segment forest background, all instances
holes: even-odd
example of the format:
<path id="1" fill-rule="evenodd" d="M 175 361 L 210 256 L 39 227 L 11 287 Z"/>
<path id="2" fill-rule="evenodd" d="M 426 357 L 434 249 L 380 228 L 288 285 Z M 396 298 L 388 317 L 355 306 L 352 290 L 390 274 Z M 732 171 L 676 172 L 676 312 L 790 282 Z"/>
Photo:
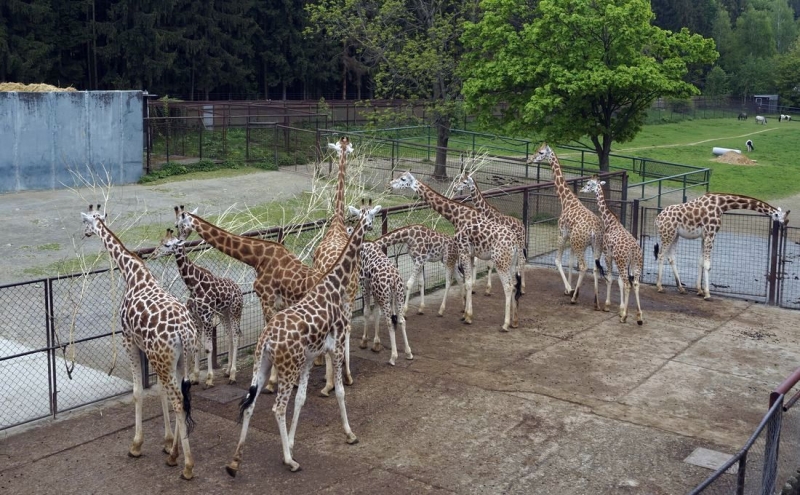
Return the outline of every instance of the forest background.
<path id="1" fill-rule="evenodd" d="M 352 24 L 385 21 L 387 5 L 408 11 L 424 25 L 427 7 L 431 31 L 443 17 L 455 23 L 474 21 L 481 15 L 480 3 L 473 0 L 420 2 L 410 1 L 377 2 L 344 0 L 338 2 L 291 0 L 1 0 L 0 5 L 0 81 L 46 83 L 83 90 L 138 89 L 187 100 L 242 99 L 317 99 L 426 98 L 424 92 L 410 90 L 408 83 L 387 81 L 374 50 L 361 45 Z M 675 32 L 685 27 L 690 31 L 715 40 L 720 56 L 714 65 L 692 71 L 685 77 L 707 96 L 780 93 L 783 105 L 800 106 L 800 42 L 800 0 L 652 0 L 653 25 Z M 337 23 L 319 16 L 335 16 L 338 7 L 346 21 Z M 443 43 L 442 39 L 431 35 L 419 38 L 421 43 Z M 532 10 L 538 2 L 528 1 Z"/>

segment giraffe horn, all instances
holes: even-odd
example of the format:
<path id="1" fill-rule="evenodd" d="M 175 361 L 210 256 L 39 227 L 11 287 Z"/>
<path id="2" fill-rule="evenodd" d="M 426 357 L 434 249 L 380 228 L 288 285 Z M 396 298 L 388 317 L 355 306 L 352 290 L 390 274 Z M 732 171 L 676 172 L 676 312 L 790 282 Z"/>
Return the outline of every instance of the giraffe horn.
<path id="1" fill-rule="evenodd" d="M 97 204 L 97 210 L 98 212 L 101 211 L 101 204 Z"/>
<path id="2" fill-rule="evenodd" d="M 89 204 L 88 211 L 91 212 L 93 211 L 93 205 L 91 204 Z"/>

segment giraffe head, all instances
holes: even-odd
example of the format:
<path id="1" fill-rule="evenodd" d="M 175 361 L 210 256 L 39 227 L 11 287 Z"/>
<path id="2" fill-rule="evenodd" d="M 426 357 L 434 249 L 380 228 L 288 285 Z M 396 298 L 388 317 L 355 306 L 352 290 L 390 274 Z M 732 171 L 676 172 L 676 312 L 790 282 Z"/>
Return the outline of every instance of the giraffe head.
<path id="1" fill-rule="evenodd" d="M 597 175 L 593 175 L 591 179 L 587 181 L 585 185 L 581 188 L 581 192 L 591 192 L 596 194 L 606 183 L 605 181 L 600 181 Z"/>
<path id="2" fill-rule="evenodd" d="M 333 149 L 337 151 L 337 156 L 341 157 L 343 152 L 347 154 L 351 154 L 354 150 L 354 149 L 347 136 L 343 136 L 338 142 L 334 143 L 328 143 L 328 147 Z"/>
<path id="3" fill-rule="evenodd" d="M 403 189 L 410 189 L 416 192 L 419 190 L 420 184 L 416 179 L 411 173 L 410 171 L 405 171 L 401 176 L 390 181 L 389 185 L 391 189 L 395 191 L 399 191 Z"/>
<path id="4" fill-rule="evenodd" d="M 179 206 L 175 206 L 174 209 L 176 216 L 176 222 L 175 226 L 177 230 L 178 235 L 177 237 L 183 240 L 187 239 L 193 230 L 193 223 L 190 215 L 196 215 L 197 209 L 193 210 L 190 214 L 186 213 L 183 205 Z"/>
<path id="5" fill-rule="evenodd" d="M 548 163 L 553 159 L 554 153 L 550 146 L 545 142 L 540 147 L 534 155 L 528 159 L 528 163 L 538 164 L 543 163 Z"/>
<path id="6" fill-rule="evenodd" d="M 100 233 L 99 221 L 106 221 L 107 214 L 102 212 L 101 205 L 97 203 L 95 211 L 94 205 L 90 204 L 87 213 L 81 212 L 84 228 L 84 236 L 87 237 Z"/>
<path id="7" fill-rule="evenodd" d="M 381 211 L 381 206 L 379 205 L 372 207 L 372 199 L 367 204 L 362 198 L 362 203 L 361 208 L 356 208 L 353 206 L 349 206 L 348 209 L 350 214 L 355 220 L 360 221 L 364 224 L 364 230 L 371 232 L 375 216 Z M 352 231 L 348 228 L 348 235 L 352 235 Z"/>
<path id="8" fill-rule="evenodd" d="M 465 192 L 465 191 L 470 194 L 474 194 L 476 190 L 476 186 L 472 175 L 462 170 L 461 174 L 458 176 L 454 182 L 453 191 L 456 194 L 461 194 Z"/>
<path id="9" fill-rule="evenodd" d="M 150 259 L 155 259 L 172 254 L 176 254 L 180 248 L 184 244 L 184 240 L 178 237 L 175 237 L 173 229 L 166 229 L 166 233 L 159 245 L 153 252 L 150 257 Z"/>
<path id="10" fill-rule="evenodd" d="M 780 207 L 777 207 L 770 215 L 773 221 L 779 222 L 783 227 L 787 226 L 789 221 L 788 217 L 790 210 L 783 211 Z"/>

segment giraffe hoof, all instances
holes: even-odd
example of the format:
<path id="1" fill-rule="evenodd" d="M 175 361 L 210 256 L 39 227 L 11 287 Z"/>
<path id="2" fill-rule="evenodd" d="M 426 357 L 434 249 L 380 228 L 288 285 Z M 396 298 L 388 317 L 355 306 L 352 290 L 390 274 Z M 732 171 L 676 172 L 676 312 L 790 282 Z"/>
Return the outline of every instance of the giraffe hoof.
<path id="1" fill-rule="evenodd" d="M 413 360 L 414 358 L 413 354 L 410 352 L 405 354 L 405 358 L 408 360 Z"/>
<path id="2" fill-rule="evenodd" d="M 330 389 L 323 389 L 320 391 L 320 395 L 324 397 L 329 397 Z"/>
<path id="3" fill-rule="evenodd" d="M 707 301 L 711 301 L 711 297 L 709 295 L 708 297 L 704 297 L 704 300 Z"/>
<path id="4" fill-rule="evenodd" d="M 354 381 L 351 375 L 345 375 L 343 379 L 344 386 L 345 385 L 349 386 L 353 385 Z"/>
<path id="5" fill-rule="evenodd" d="M 373 352 L 378 353 L 382 350 L 383 346 L 379 343 L 374 343 L 371 349 Z"/>
<path id="6" fill-rule="evenodd" d="M 237 383 L 235 377 L 233 378 L 229 378 L 228 383 L 230 385 L 236 384 Z"/>
<path id="7" fill-rule="evenodd" d="M 420 309 L 417 312 L 418 315 L 422 315 L 424 314 L 424 310 Z"/>
<path id="8" fill-rule="evenodd" d="M 663 293 L 664 291 L 665 290 L 661 287 L 658 287 L 657 290 L 658 293 Z"/>
<path id="9" fill-rule="evenodd" d="M 291 472 L 297 472 L 301 470 L 301 468 L 300 464 L 293 460 L 292 459 L 289 463 L 285 463 L 289 468 Z"/>
<path id="10" fill-rule="evenodd" d="M 347 444 L 352 445 L 356 445 L 359 441 L 355 434 L 351 433 L 347 435 L 347 441 L 346 439 Z"/>
<path id="11" fill-rule="evenodd" d="M 176 466 L 177 464 L 177 457 L 173 457 L 171 454 L 167 459 L 166 461 L 166 465 L 172 467 Z"/>
<path id="12" fill-rule="evenodd" d="M 396 360 L 394 359 L 390 359 L 388 363 L 391 366 L 395 366 L 396 364 Z"/>
<path id="13" fill-rule="evenodd" d="M 228 475 L 235 478 L 238 472 L 238 463 L 232 462 L 224 467 Z"/>
<path id="14" fill-rule="evenodd" d="M 136 453 L 129 451 L 128 453 L 128 457 L 135 458 L 140 458 L 142 454 L 141 453 L 141 452 Z M 170 452 L 165 452 L 168 453 Z"/>
<path id="15" fill-rule="evenodd" d="M 574 305 L 575 304 L 577 303 L 576 298 L 575 300 L 574 298 L 570 300 L 570 304 Z"/>
<path id="16" fill-rule="evenodd" d="M 364 349 L 366 349 L 368 347 L 367 342 L 362 340 L 360 344 L 359 343 L 359 348 Z"/>
<path id="17" fill-rule="evenodd" d="M 500 332 L 509 332 L 509 331 L 508 327 L 504 326 L 501 326 Z"/>
<path id="18" fill-rule="evenodd" d="M 643 325 L 643 321 L 642 319 L 638 319 L 637 322 L 638 325 L 641 326 Z"/>
<path id="19" fill-rule="evenodd" d="M 441 312 L 438 312 L 437 316 L 439 317 L 443 317 L 444 315 L 444 311 L 439 311 Z"/>
<path id="20" fill-rule="evenodd" d="M 192 470 L 188 469 L 185 469 L 181 474 L 180 478 L 187 481 L 193 479 L 193 474 Z"/>
<path id="21" fill-rule="evenodd" d="M 566 289 L 565 288 L 564 295 L 568 296 L 572 296 L 573 292 L 572 290 Z"/>

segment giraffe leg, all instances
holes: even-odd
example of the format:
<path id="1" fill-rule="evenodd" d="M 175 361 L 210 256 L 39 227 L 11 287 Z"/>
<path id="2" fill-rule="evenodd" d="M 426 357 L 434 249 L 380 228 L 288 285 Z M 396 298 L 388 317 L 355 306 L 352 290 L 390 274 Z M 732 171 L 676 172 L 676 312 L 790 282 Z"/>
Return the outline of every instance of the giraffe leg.
<path id="1" fill-rule="evenodd" d="M 297 391 L 295 397 L 295 401 L 293 413 L 293 417 L 288 436 L 288 445 L 289 446 L 290 456 L 294 446 L 295 435 L 299 420 L 300 411 L 305 402 L 306 398 L 308 381 L 310 373 L 310 366 L 304 365 L 300 372 Z"/>
<path id="2" fill-rule="evenodd" d="M 241 334 L 240 322 L 241 314 L 240 312 L 238 316 L 229 314 L 227 328 L 229 336 L 229 361 L 227 370 L 228 380 L 228 384 L 235 384 L 236 382 L 237 363 L 238 345 Z"/>
<path id="3" fill-rule="evenodd" d="M 418 273 L 419 286 L 420 290 L 420 303 L 418 309 L 418 314 L 423 314 L 425 307 L 425 282 L 424 265 L 420 267 L 421 277 Z M 406 310 L 404 308 L 404 313 Z"/>
<path id="4" fill-rule="evenodd" d="M 170 419 L 170 410 L 166 391 L 159 378 L 160 391 L 159 394 L 162 407 L 162 411 L 165 428 L 163 452 L 168 454 L 170 453 L 176 438 L 172 431 Z"/>
<path id="5" fill-rule="evenodd" d="M 379 305 L 375 307 L 374 324 L 374 335 L 373 342 L 372 351 L 377 353 L 381 351 L 383 347 L 382 347 L 379 335 L 379 331 L 381 315 L 381 306 Z"/>
<path id="6" fill-rule="evenodd" d="M 170 376 L 160 376 L 160 379 L 167 383 L 166 389 L 176 417 L 176 438 L 170 453 L 165 464 L 172 466 L 177 465 L 177 457 L 179 453 L 178 443 L 178 439 L 180 439 L 184 454 L 184 468 L 181 474 L 182 479 L 189 480 L 193 478 L 193 470 L 194 462 L 189 443 L 188 436 L 187 422 L 190 421 L 190 417 L 187 413 L 188 409 L 184 409 L 184 404 L 189 402 L 188 395 L 188 390 L 190 386 L 190 381 L 186 380 L 185 387 L 178 384 L 178 380 L 174 373 Z M 187 396 L 184 396 L 182 389 L 185 389 Z"/>
<path id="7" fill-rule="evenodd" d="M 128 352 L 130 360 L 133 382 L 133 395 L 135 410 L 135 431 L 133 440 L 128 455 L 131 457 L 137 458 L 141 456 L 141 449 L 143 442 L 142 415 L 142 398 L 143 393 L 142 372 L 142 368 L 138 348 L 135 346 L 126 333 L 123 333 L 123 344 Z M 162 393 L 165 393 L 164 389 L 162 383 Z"/>
<path id="8" fill-rule="evenodd" d="M 500 331 L 507 332 L 511 325 L 512 303 L 514 291 L 514 288 L 511 283 L 510 268 L 509 270 L 505 270 L 498 266 L 497 272 L 504 291 L 505 301 L 505 306 L 504 321 Z"/>
<path id="9" fill-rule="evenodd" d="M 572 290 L 571 285 L 566 276 L 562 265 L 563 255 L 566 244 L 566 238 L 560 235 L 559 239 L 555 259 L 555 264 L 564 284 L 565 288 L 564 295 L 572 295 Z"/>
<path id="10" fill-rule="evenodd" d="M 585 256 L 579 253 L 578 260 L 578 276 L 573 294 L 570 301 L 571 304 L 576 304 L 579 292 L 581 286 L 587 269 L 585 261 Z"/>
<path id="11" fill-rule="evenodd" d="M 438 313 L 438 316 L 443 316 L 445 311 L 447 298 L 454 274 L 453 274 L 455 267 L 446 267 L 445 274 L 445 287 L 443 296 Z M 403 311 L 404 315 L 406 313 L 405 308 Z"/>
<path id="12" fill-rule="evenodd" d="M 678 270 L 675 256 L 675 252 L 677 243 L 677 239 L 676 239 L 666 247 L 663 256 L 666 256 L 667 260 L 671 267 L 676 281 L 676 285 L 678 289 L 679 293 L 683 294 L 687 292 L 680 280 L 680 276 Z M 659 259 L 661 259 L 662 254 L 660 252 Z"/>
<path id="13" fill-rule="evenodd" d="M 466 269 L 464 270 L 465 278 L 465 288 L 464 293 L 465 301 L 464 312 L 461 320 L 466 324 L 471 324 L 473 315 L 472 308 L 472 292 L 474 281 L 474 260 L 472 256 L 465 256 L 464 262 L 466 263 Z"/>
<path id="14" fill-rule="evenodd" d="M 264 388 L 268 393 L 273 393 L 276 387 L 278 378 L 277 375 L 277 369 L 273 366 L 271 369 L 269 378 L 267 384 Z"/>
<path id="15" fill-rule="evenodd" d="M 384 307 L 384 313 L 385 319 L 388 327 L 391 350 L 389 364 L 395 366 L 398 355 L 397 349 L 396 338 L 396 324 L 392 324 L 392 314 L 391 309 Z M 395 314 L 395 321 L 397 321 L 397 317 Z"/>
<path id="16" fill-rule="evenodd" d="M 620 292 L 620 296 L 619 317 L 621 323 L 625 323 L 627 318 L 627 307 L 630 290 L 630 286 L 625 279 L 622 271 L 622 267 L 620 267 L 620 273 L 618 279 L 618 283 Z"/>
<path id="17" fill-rule="evenodd" d="M 271 360 L 268 351 L 261 345 L 257 345 L 254 357 L 254 363 L 253 377 L 247 394 L 242 401 L 240 408 L 240 419 L 242 426 L 238 443 L 232 461 L 226 465 L 226 471 L 231 477 L 235 477 L 238 472 L 240 464 L 242 460 L 243 450 L 251 417 L 253 413 L 257 397 L 266 379 L 266 371 L 269 369 L 276 370 L 276 367 Z"/>
<path id="18" fill-rule="evenodd" d="M 406 283 L 406 287 L 404 305 L 404 310 L 406 311 L 408 310 L 411 292 L 413 290 L 419 271 L 416 265 L 414 270 Z M 417 314 L 422 314 L 421 309 Z"/>
<path id="19" fill-rule="evenodd" d="M 204 320 L 203 341 L 204 339 L 204 350 L 207 362 L 207 373 L 204 388 L 208 389 L 214 386 L 214 379 L 213 360 L 211 356 L 213 348 L 213 314 L 207 314 Z"/>
<path id="20" fill-rule="evenodd" d="M 611 302 L 612 280 L 613 261 L 606 257 L 607 265 L 607 272 L 605 276 L 607 292 L 606 293 L 606 298 L 604 306 L 603 311 L 608 312 L 610 311 Z"/>
<path id="21" fill-rule="evenodd" d="M 350 368 L 350 344 L 351 326 L 349 322 L 345 329 L 344 356 L 344 383 L 349 386 L 353 384 L 354 382 Z M 351 321 L 351 317 L 347 317 L 347 322 Z"/>
<path id="22" fill-rule="evenodd" d="M 330 391 L 334 389 L 333 367 L 333 363 L 332 358 L 329 351 L 324 357 L 326 368 L 326 384 L 320 392 L 321 395 L 325 397 L 329 397 Z"/>
<path id="23" fill-rule="evenodd" d="M 709 277 L 711 266 L 711 262 L 710 258 L 704 259 L 702 269 L 703 267 L 704 277 L 705 278 L 704 283 L 703 294 L 702 294 L 705 300 L 711 300 L 709 284 L 710 285 Z"/>
<path id="24" fill-rule="evenodd" d="M 348 421 L 345 403 L 345 392 L 342 380 L 342 364 L 344 360 L 344 356 L 341 355 L 340 346 L 338 346 L 334 353 L 335 381 L 335 393 L 339 407 L 341 419 L 346 436 L 346 440 L 348 444 L 354 444 L 358 443 L 358 439 L 354 433 L 353 433 Z"/>
<path id="25" fill-rule="evenodd" d="M 491 283 L 491 278 L 493 267 L 493 263 L 490 261 L 487 265 L 486 288 L 484 294 L 486 296 L 491 296 L 491 288 L 492 281 Z M 476 277 L 473 277 L 473 280 L 476 280 Z"/>
<path id="26" fill-rule="evenodd" d="M 370 290 L 364 287 L 363 292 L 363 316 L 364 322 L 362 338 L 359 345 L 360 349 L 366 349 L 368 346 L 367 339 L 368 329 L 371 319 L 371 303 Z"/>
<path id="27" fill-rule="evenodd" d="M 633 290 L 637 306 L 637 324 L 642 326 L 643 322 L 643 316 L 640 303 L 639 290 L 640 284 L 638 275 L 636 275 L 634 279 L 633 286 Z"/>
<path id="28" fill-rule="evenodd" d="M 568 295 L 572 296 L 576 290 L 572 284 L 574 266 L 575 262 L 575 250 L 570 246 L 568 257 L 568 262 L 567 281 L 570 288 L 570 292 Z"/>
<path id="29" fill-rule="evenodd" d="M 521 276 L 521 293 L 525 294 L 526 290 L 525 271 L 525 267 L 527 260 L 525 254 L 527 250 L 527 247 L 524 242 L 520 246 L 518 256 L 518 270 Z"/>

